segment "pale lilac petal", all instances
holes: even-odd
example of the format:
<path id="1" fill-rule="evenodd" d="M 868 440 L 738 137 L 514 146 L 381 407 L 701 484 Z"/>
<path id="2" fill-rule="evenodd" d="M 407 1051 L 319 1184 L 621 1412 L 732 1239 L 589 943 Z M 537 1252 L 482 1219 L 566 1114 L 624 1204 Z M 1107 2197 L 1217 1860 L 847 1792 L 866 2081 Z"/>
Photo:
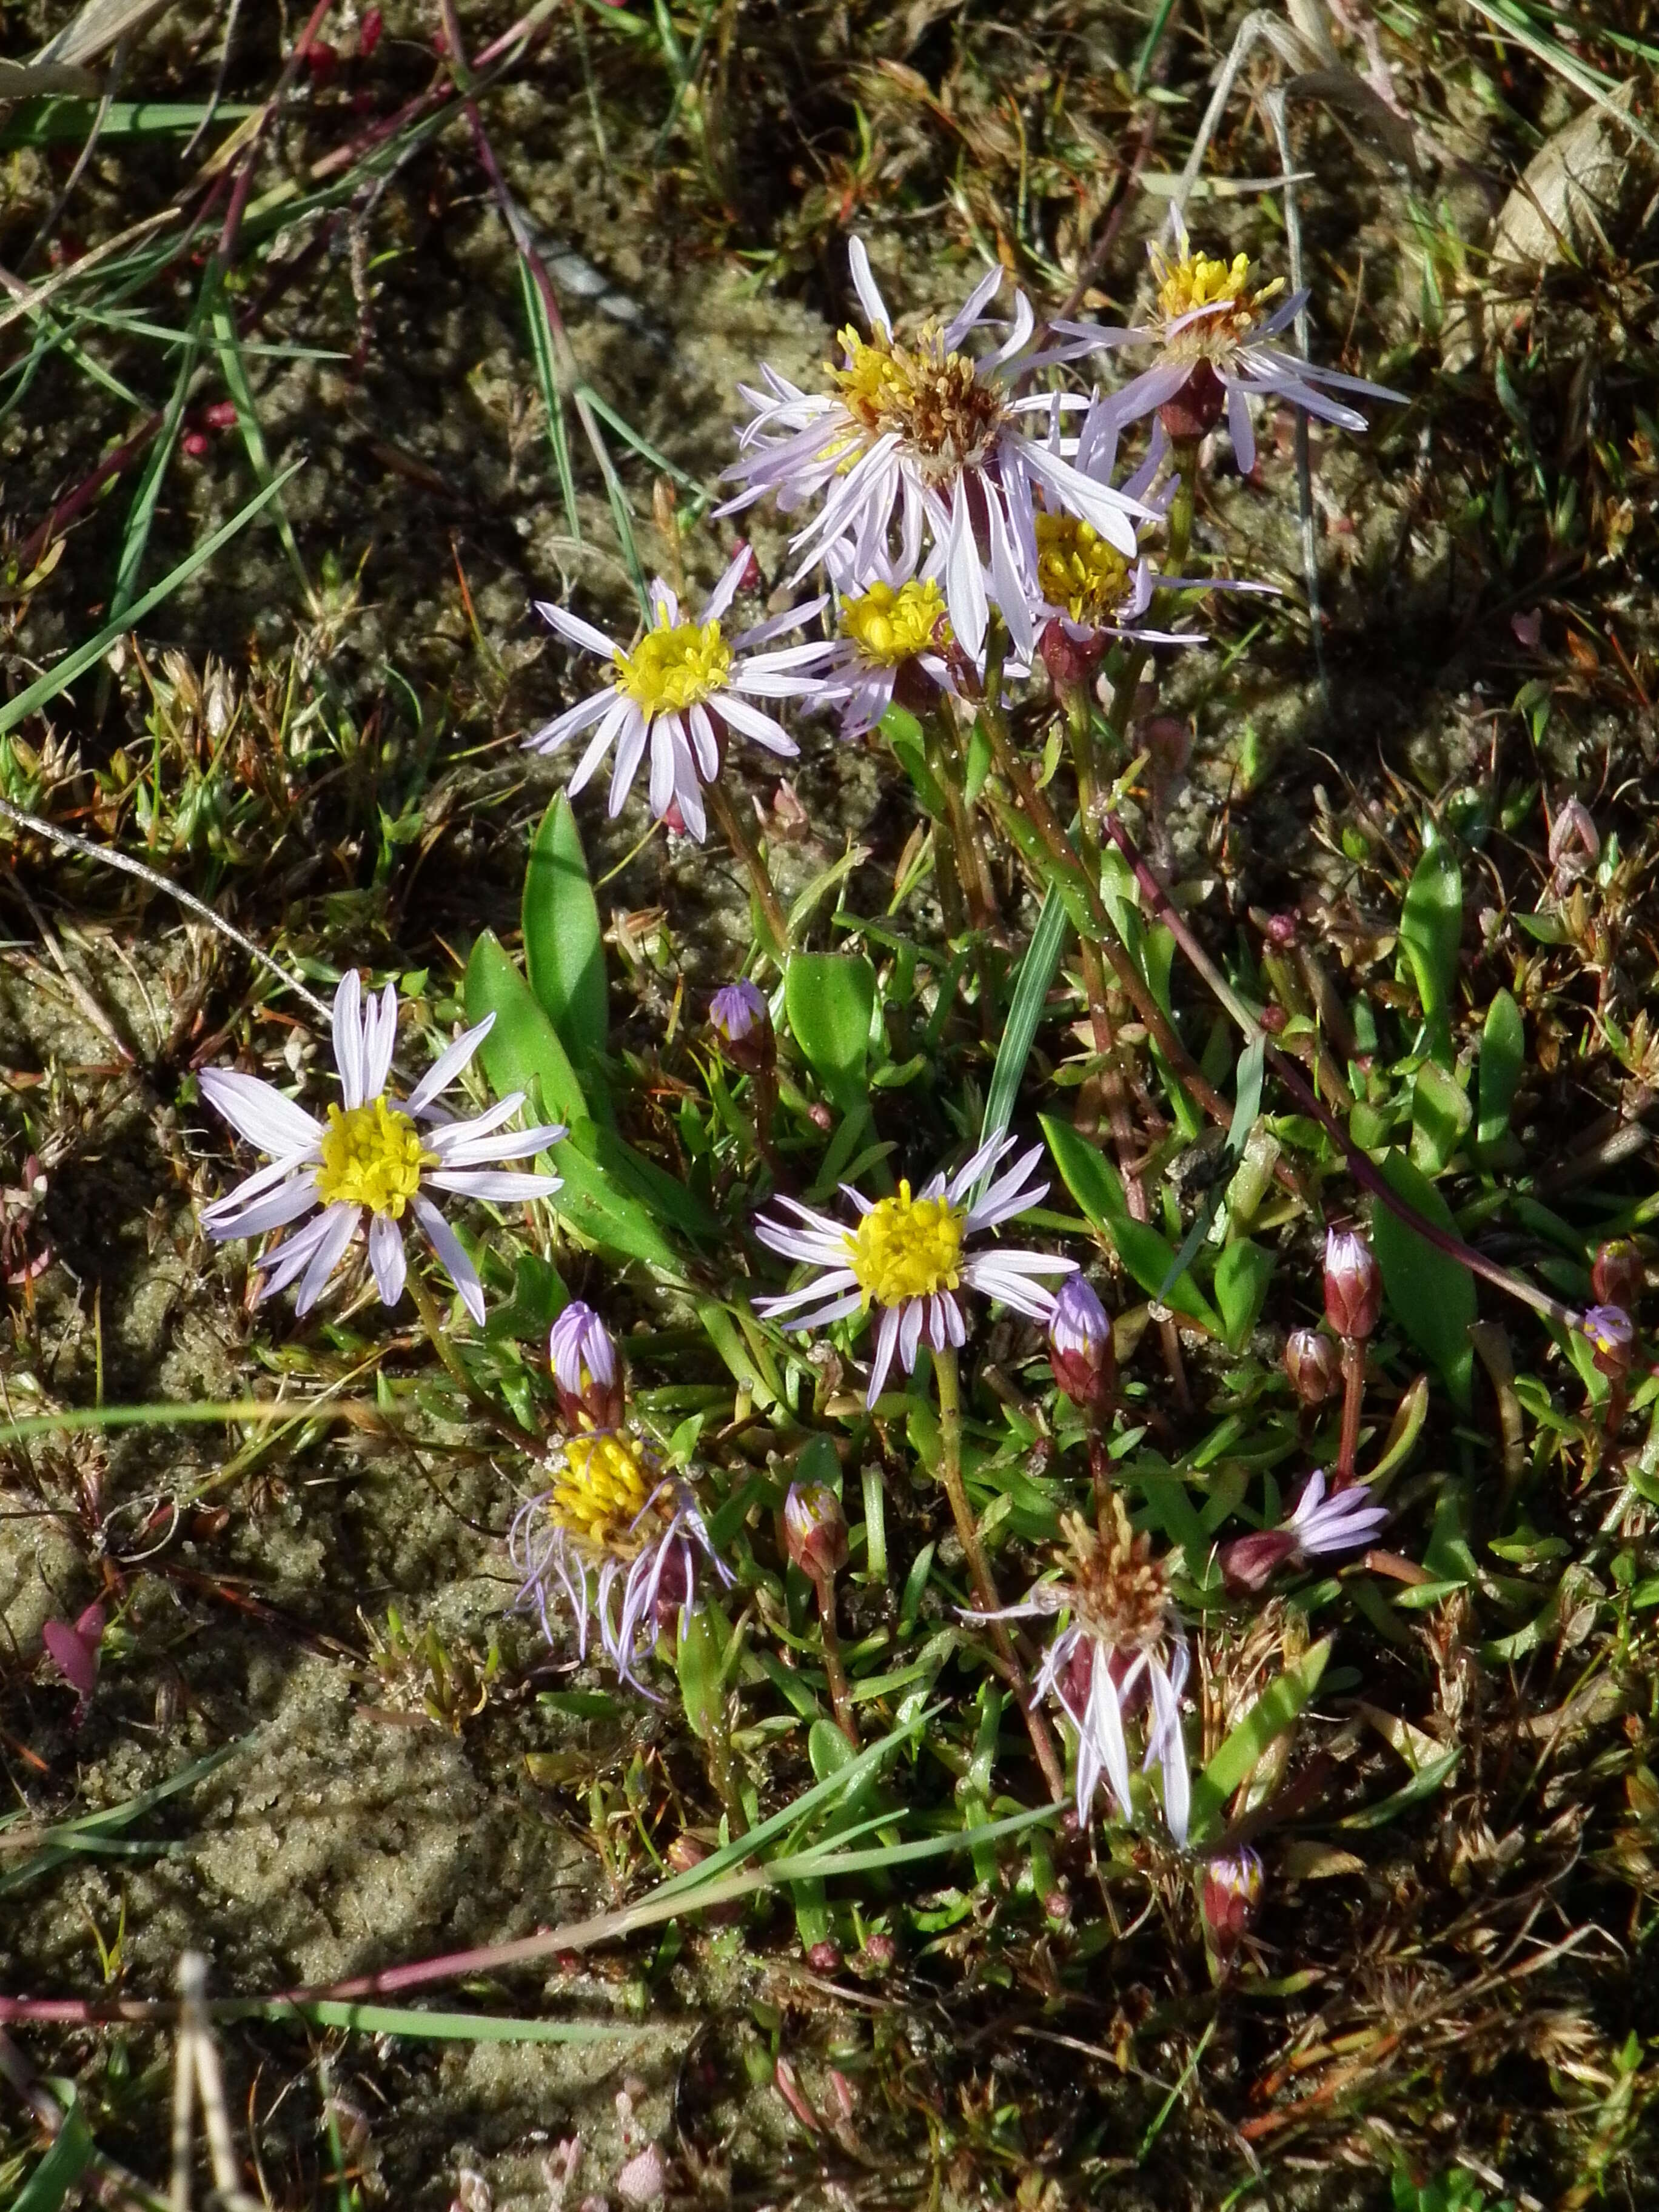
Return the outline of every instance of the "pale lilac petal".
<path id="1" fill-rule="evenodd" d="M 307 1165 L 296 1176 L 269 1194 L 233 1212 L 228 1200 L 203 1214 L 203 1224 L 216 1240 L 251 1238 L 287 1225 L 319 1204 L 314 1170 Z"/>
<path id="2" fill-rule="evenodd" d="M 778 755 L 787 757 L 798 757 L 799 746 L 778 722 L 728 691 L 720 694 L 720 712 L 731 726 Z"/>
<path id="3" fill-rule="evenodd" d="M 727 611 L 753 557 L 750 549 L 745 545 L 742 547 L 722 574 L 703 608 L 701 619 L 703 623 L 720 620 Z"/>
<path id="4" fill-rule="evenodd" d="M 553 628 L 571 642 L 603 659 L 614 659 L 618 649 L 614 641 L 593 626 L 574 615 L 567 609 L 555 603 L 540 601 L 535 603 L 536 611 Z"/>
<path id="5" fill-rule="evenodd" d="M 324 1231 L 297 1290 L 295 1300 L 295 1316 L 304 1316 L 322 1293 L 361 1225 L 362 1208 L 343 1203 L 329 1206 L 320 1218 Z"/>
<path id="6" fill-rule="evenodd" d="M 270 1155 L 294 1155 L 314 1150 L 322 1133 L 320 1126 L 300 1108 L 265 1082 L 235 1070 L 209 1068 L 199 1071 L 198 1080 L 202 1096 L 240 1136 Z"/>
<path id="7" fill-rule="evenodd" d="M 1237 383 L 1227 380 L 1227 416 L 1229 430 L 1237 466 L 1242 476 L 1249 476 L 1254 469 L 1256 457 L 1255 441 L 1248 400 Z"/>
<path id="8" fill-rule="evenodd" d="M 485 1318 L 485 1306 L 481 1280 L 452 1228 L 430 1201 L 417 1194 L 410 1206 L 441 1264 L 447 1270 L 473 1320 L 482 1328 Z"/>
<path id="9" fill-rule="evenodd" d="M 617 694 L 609 689 L 595 691 L 539 727 L 524 740 L 527 748 L 541 752 L 551 752 L 607 714 L 614 703 Z"/>
<path id="10" fill-rule="evenodd" d="M 942 343 L 946 352 L 958 350 L 963 339 L 975 328 L 982 319 L 982 311 L 1000 289 L 1006 272 L 999 266 L 988 270 L 974 288 L 957 313 L 945 327 L 942 334 Z M 1016 295 L 1017 301 L 1023 300 L 1023 295 Z"/>
<path id="11" fill-rule="evenodd" d="M 454 1193 L 490 1201 L 508 1202 L 528 1200 L 553 1194 L 562 1187 L 562 1179 L 554 1175 L 458 1168 L 432 1170 L 422 1179 L 426 1184 Z"/>
<path id="12" fill-rule="evenodd" d="M 874 1348 L 870 1382 L 866 1396 L 866 1408 L 873 1408 L 880 1396 L 891 1364 L 897 1340 L 900 1318 L 897 1310 L 890 1309 L 882 1313 Z"/>
<path id="13" fill-rule="evenodd" d="M 332 1017 L 332 1039 L 337 1068 L 341 1083 L 343 1105 L 350 1111 L 365 1103 L 361 1010 L 362 984 L 358 971 L 349 969 L 342 977 L 335 995 Z"/>
<path id="14" fill-rule="evenodd" d="M 453 1080 L 470 1062 L 479 1046 L 493 1028 L 496 1018 L 494 1011 L 447 1046 L 430 1069 L 410 1094 L 404 1110 L 412 1115 L 419 1115 Z"/>
<path id="15" fill-rule="evenodd" d="M 371 1102 L 384 1095 L 395 1047 L 398 1017 L 396 987 L 389 981 L 385 987 L 377 1006 L 372 993 L 365 1006 L 363 1030 L 364 1047 L 363 1079 L 366 1101 Z"/>
<path id="16" fill-rule="evenodd" d="M 261 1256 L 257 1267 L 260 1279 L 254 1303 L 259 1304 L 284 1289 L 307 1265 L 323 1238 L 330 1233 L 329 1211 L 319 1213 L 289 1237 L 276 1253 Z"/>
<path id="17" fill-rule="evenodd" d="M 386 1215 L 376 1215 L 371 1223 L 368 1239 L 368 1258 L 383 1305 L 395 1307 L 403 1295 L 406 1277 L 406 1258 L 402 1234 L 396 1222 Z"/>
<path id="18" fill-rule="evenodd" d="M 913 1372 L 921 1340 L 923 1323 L 927 1316 L 927 1300 L 916 1297 L 906 1301 L 899 1310 L 899 1357 L 906 1373 Z"/>
<path id="19" fill-rule="evenodd" d="M 630 713 L 617 748 L 608 799 L 608 813 L 613 817 L 619 813 L 637 772 L 649 733 L 649 725 L 642 712 L 629 701 Z"/>
<path id="20" fill-rule="evenodd" d="M 854 289 L 867 324 L 872 331 L 890 334 L 890 319 L 872 272 L 866 250 L 861 240 L 855 235 L 849 240 L 849 269 Z"/>

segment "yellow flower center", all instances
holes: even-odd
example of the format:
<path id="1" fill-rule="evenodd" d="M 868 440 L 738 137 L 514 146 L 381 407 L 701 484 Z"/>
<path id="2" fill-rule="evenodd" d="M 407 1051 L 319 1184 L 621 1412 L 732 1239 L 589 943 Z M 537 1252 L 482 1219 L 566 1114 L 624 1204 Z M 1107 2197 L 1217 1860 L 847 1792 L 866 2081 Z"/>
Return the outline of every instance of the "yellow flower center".
<path id="1" fill-rule="evenodd" d="M 1034 518 L 1038 552 L 1038 580 L 1046 604 L 1065 611 L 1074 622 L 1087 623 L 1108 619 L 1127 594 L 1129 574 L 1128 561 L 1086 521 L 1073 516 L 1038 512 Z"/>
<path id="2" fill-rule="evenodd" d="M 967 1213 L 951 1206 L 945 1197 L 913 1199 L 908 1181 L 901 1181 L 897 1194 L 878 1202 L 848 1237 L 848 1261 L 866 1299 L 888 1308 L 959 1286 Z"/>
<path id="3" fill-rule="evenodd" d="M 659 619 L 658 626 L 648 631 L 631 653 L 617 650 L 615 685 L 631 697 L 647 716 L 683 710 L 707 702 L 726 682 L 732 658 L 717 619 L 700 625 L 687 622 L 671 626 Z"/>
<path id="4" fill-rule="evenodd" d="M 552 1522 L 599 1549 L 627 1555 L 639 1547 L 633 1528 L 658 1486 L 658 1479 L 645 1461 L 641 1448 L 627 1436 L 608 1431 L 571 1438 L 563 1447 L 563 1463 L 555 1480 L 548 1510 Z"/>
<path id="5" fill-rule="evenodd" d="M 929 323 L 912 347 L 900 345 L 884 331 L 868 343 L 849 326 L 839 334 L 847 361 L 830 369 L 846 410 L 870 441 L 896 434 L 928 479 L 941 483 L 984 462 L 1008 414 L 995 386 L 981 380 L 971 357 L 945 348 L 940 326 Z M 844 465 L 857 459 L 856 450 L 849 447 Z"/>
<path id="6" fill-rule="evenodd" d="M 419 1188 L 422 1169 L 437 1165 L 437 1158 L 422 1148 L 420 1133 L 412 1118 L 392 1108 L 383 1097 L 349 1110 L 331 1104 L 328 1109 L 328 1125 L 320 1139 L 320 1160 L 316 1176 L 317 1194 L 325 1205 L 342 1202 L 366 1207 L 375 1213 L 399 1220 Z"/>
<path id="7" fill-rule="evenodd" d="M 865 659 L 879 667 L 895 666 L 915 657 L 937 642 L 948 642 L 951 635 L 942 592 L 936 582 L 911 580 L 896 588 L 878 581 L 862 595 L 841 601 L 840 617 L 842 632 L 854 641 Z"/>
<path id="8" fill-rule="evenodd" d="M 1185 247 L 1173 263 L 1157 245 L 1149 248 L 1154 274 L 1158 280 L 1158 310 L 1166 325 L 1199 310 L 1209 310 L 1172 340 L 1177 349 L 1208 356 L 1223 354 L 1245 339 L 1256 321 L 1260 309 L 1284 289 L 1280 279 L 1254 293 L 1250 289 L 1251 265 L 1248 256 L 1240 253 L 1230 264 Z"/>

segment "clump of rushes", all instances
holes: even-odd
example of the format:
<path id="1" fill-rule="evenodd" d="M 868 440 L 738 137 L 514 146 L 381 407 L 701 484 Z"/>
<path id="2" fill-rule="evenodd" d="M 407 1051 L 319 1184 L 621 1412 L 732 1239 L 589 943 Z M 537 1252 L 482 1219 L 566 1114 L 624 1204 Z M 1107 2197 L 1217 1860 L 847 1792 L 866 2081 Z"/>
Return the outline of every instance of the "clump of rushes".
<path id="1" fill-rule="evenodd" d="M 1334 1485 L 1339 1489 L 1353 1480 L 1364 1393 L 1366 1344 L 1380 1317 L 1382 1286 L 1380 1269 L 1367 1240 L 1358 1230 L 1333 1228 L 1328 1232 L 1324 1267 L 1324 1297 L 1328 1322 L 1340 1340 L 1344 1395 L 1341 1433 Z"/>
<path id="2" fill-rule="evenodd" d="M 279 1230 L 292 1231 L 259 1259 L 258 1301 L 296 1283 L 295 1310 L 302 1316 L 317 1302 L 365 1228 L 368 1265 L 383 1304 L 396 1305 L 408 1281 L 434 1343 L 448 1360 L 435 1309 L 418 1275 L 409 1275 L 402 1226 L 406 1214 L 414 1219 L 477 1323 L 485 1319 L 483 1288 L 475 1267 L 429 1194 L 438 1192 L 511 1202 L 550 1195 L 562 1187 L 557 1176 L 502 1170 L 498 1163 L 532 1157 L 564 1138 L 561 1125 L 505 1130 L 525 1101 L 518 1091 L 469 1120 L 449 1120 L 436 1103 L 465 1069 L 493 1026 L 493 1014 L 453 1042 L 404 1100 L 387 1091 L 398 1022 L 395 987 L 365 1000 L 357 970 L 343 976 L 333 1004 L 332 1036 L 342 1098 L 319 1123 L 271 1085 L 235 1070 L 204 1068 L 198 1078 L 203 1096 L 239 1133 L 269 1156 L 270 1163 L 203 1212 L 203 1224 L 216 1240 L 251 1237 Z"/>
<path id="3" fill-rule="evenodd" d="M 839 1498 L 824 1483 L 794 1484 L 790 1486 L 782 1512 L 788 1559 L 811 1582 L 819 1611 L 825 1672 L 836 1721 L 850 1744 L 857 1749 L 860 1740 L 840 1647 L 836 1619 L 836 1578 L 847 1561 L 848 1547 L 847 1525 Z"/>
<path id="4" fill-rule="evenodd" d="M 665 1619 L 684 1618 L 695 1606 L 700 1562 L 728 1585 L 733 1577 L 715 1551 L 690 1486 L 663 1473 L 647 1443 L 626 1426 L 619 1356 L 608 1331 L 593 1310 L 578 1302 L 562 1312 L 551 1333 L 550 1357 L 562 1413 L 573 1432 L 550 1451 L 553 1483 L 519 1508 L 509 1534 L 509 1554 L 522 1580 L 518 1603 L 536 1612 L 550 1645 L 556 1642 L 556 1613 L 562 1596 L 584 1660 L 593 1631 L 621 1681 L 657 1701 L 637 1669 L 653 1647 Z"/>

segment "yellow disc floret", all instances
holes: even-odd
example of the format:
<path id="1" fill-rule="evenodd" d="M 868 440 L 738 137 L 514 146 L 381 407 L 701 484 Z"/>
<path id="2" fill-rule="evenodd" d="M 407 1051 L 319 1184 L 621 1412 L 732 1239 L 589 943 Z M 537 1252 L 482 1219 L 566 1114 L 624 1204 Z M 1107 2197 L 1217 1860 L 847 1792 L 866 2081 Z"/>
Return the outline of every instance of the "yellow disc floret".
<path id="1" fill-rule="evenodd" d="M 549 1516 L 557 1526 L 599 1549 L 623 1553 L 638 1547 L 631 1534 L 659 1484 L 637 1444 L 627 1435 L 610 1431 L 572 1438 L 564 1444 L 562 1465 L 556 1477 L 548 1507 Z"/>
<path id="2" fill-rule="evenodd" d="M 913 1199 L 908 1181 L 901 1181 L 896 1194 L 878 1201 L 848 1237 L 848 1262 L 866 1299 L 888 1308 L 959 1287 L 967 1215 L 943 1197 Z"/>
<path id="3" fill-rule="evenodd" d="M 1176 345 L 1197 352 L 1218 352 L 1246 337 L 1261 307 L 1284 289 L 1280 279 L 1254 293 L 1250 288 L 1251 265 L 1248 256 L 1239 253 L 1229 263 L 1194 252 L 1184 242 L 1179 258 L 1172 261 L 1156 245 L 1149 249 L 1158 287 L 1158 315 L 1166 325 L 1200 311 L 1199 319 L 1175 336 Z"/>
<path id="4" fill-rule="evenodd" d="M 1129 572 L 1127 560 L 1085 520 L 1070 514 L 1038 512 L 1034 518 L 1038 552 L 1038 580 L 1044 601 L 1079 623 L 1097 623 L 1109 619 L 1127 593 Z"/>
<path id="5" fill-rule="evenodd" d="M 328 1126 L 321 1136 L 315 1188 L 323 1204 L 345 1203 L 365 1207 L 398 1221 L 419 1188 L 422 1169 L 437 1165 L 437 1157 L 423 1149 L 418 1127 L 410 1117 L 391 1108 L 383 1098 L 348 1110 L 333 1104 L 328 1108 Z"/>
<path id="6" fill-rule="evenodd" d="M 864 660 L 877 666 L 891 667 L 915 658 L 934 645 L 949 641 L 951 635 L 943 594 L 936 582 L 910 580 L 896 588 L 878 581 L 862 595 L 841 601 L 840 617 L 842 632 L 854 641 Z"/>
<path id="7" fill-rule="evenodd" d="M 923 474 L 937 482 L 947 481 L 964 467 L 977 467 L 986 459 L 1008 415 L 1001 394 L 994 384 L 980 376 L 972 357 L 945 348 L 939 327 L 930 323 L 911 346 L 899 345 L 885 332 L 867 343 L 849 327 L 839 333 L 846 361 L 830 368 L 846 412 L 868 440 L 895 434 Z M 843 467 L 858 458 L 844 428 L 831 431 L 823 450 L 828 457 L 844 446 Z"/>
<path id="8" fill-rule="evenodd" d="M 617 650 L 615 686 L 632 698 L 647 716 L 683 710 L 705 702 L 726 684 L 732 656 L 718 620 L 670 625 L 659 618 L 658 625 L 648 631 L 631 653 Z"/>

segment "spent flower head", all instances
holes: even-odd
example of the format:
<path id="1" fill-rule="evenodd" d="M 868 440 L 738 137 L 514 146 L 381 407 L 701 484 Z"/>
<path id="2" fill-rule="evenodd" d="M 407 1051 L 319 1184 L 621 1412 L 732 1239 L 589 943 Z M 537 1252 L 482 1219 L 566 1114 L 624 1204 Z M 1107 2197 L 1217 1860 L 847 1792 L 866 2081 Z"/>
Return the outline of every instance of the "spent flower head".
<path id="1" fill-rule="evenodd" d="M 841 361 L 829 368 L 832 391 L 809 394 L 767 367 L 764 390 L 739 387 L 753 413 L 740 432 L 741 458 L 725 472 L 743 487 L 725 512 L 771 493 L 786 514 L 822 497 L 820 509 L 793 542 L 801 573 L 843 546 L 858 576 L 872 576 L 897 535 L 906 570 L 915 570 L 925 540 L 935 548 L 954 635 L 973 659 L 981 655 L 993 603 L 1002 611 L 1018 649 L 1030 648 L 1023 574 L 1036 563 L 1031 516 L 1039 486 L 1054 507 L 1079 514 L 1127 552 L 1134 551 L 1133 502 L 1089 477 L 1024 427 L 1026 416 L 1051 408 L 1048 395 L 1016 396 L 1016 380 L 1036 359 L 1022 360 L 1036 325 L 1030 304 L 1018 292 L 1006 338 L 979 357 L 963 350 L 1004 280 L 1000 268 L 988 271 L 955 317 L 899 340 L 860 239 L 850 244 L 851 277 L 870 335 L 848 326 L 839 334 Z"/>
<path id="2" fill-rule="evenodd" d="M 652 1698 L 637 1670 L 641 1658 L 653 1646 L 664 1610 L 683 1613 L 694 1604 L 700 1559 L 729 1585 L 732 1576 L 714 1550 L 706 1523 L 688 1486 L 664 1475 L 646 1443 L 624 1429 L 584 1432 L 565 1440 L 555 1456 L 553 1486 L 520 1507 L 509 1532 L 509 1553 L 523 1580 L 518 1602 L 536 1611 L 550 1644 L 554 1640 L 554 1608 L 562 1592 L 576 1632 L 579 1654 L 585 1658 L 592 1629 L 621 1680 Z"/>
<path id="3" fill-rule="evenodd" d="M 970 1195 L 982 1177 L 992 1173 L 1017 1140 L 994 1136 L 948 1181 L 941 1170 L 915 1194 L 905 1179 L 892 1195 L 873 1201 L 846 1185 L 842 1186 L 860 1217 L 853 1227 L 781 1194 L 772 1202 L 794 1218 L 757 1216 L 754 1230 L 762 1243 L 814 1270 L 808 1280 L 787 1294 L 756 1299 L 756 1311 L 793 1329 L 808 1329 L 877 1308 L 880 1316 L 867 1398 L 870 1407 L 878 1400 L 896 1352 L 905 1372 L 911 1372 L 923 1337 L 938 1352 L 962 1345 L 967 1327 L 958 1292 L 968 1286 L 1037 1321 L 1048 1321 L 1054 1298 L 1038 1277 L 1072 1273 L 1077 1262 L 1045 1253 L 995 1246 L 973 1252 L 970 1240 L 1037 1204 L 1048 1184 L 1029 1181 L 1042 1148 L 1031 1148 L 977 1197 Z"/>
<path id="4" fill-rule="evenodd" d="M 477 1323 L 484 1321 L 483 1294 L 477 1270 L 429 1194 L 435 1191 L 509 1202 L 548 1195 L 562 1187 L 557 1176 L 502 1170 L 496 1164 L 532 1157 L 565 1136 L 562 1125 L 504 1130 L 525 1100 L 518 1091 L 469 1120 L 452 1121 L 435 1103 L 471 1060 L 494 1024 L 493 1014 L 452 1043 L 404 1101 L 387 1091 L 398 1015 L 395 987 L 365 1000 L 357 970 L 342 978 L 333 1004 L 332 1039 L 342 1096 L 320 1123 L 272 1085 L 235 1070 L 205 1068 L 198 1078 L 204 1097 L 240 1134 L 270 1156 L 270 1164 L 203 1212 L 203 1226 L 217 1240 L 251 1237 L 282 1228 L 293 1232 L 259 1261 L 261 1301 L 297 1281 L 296 1313 L 310 1310 L 365 1227 L 369 1263 L 383 1304 L 396 1305 L 406 1284 L 404 1218 L 412 1217 Z"/>
<path id="5" fill-rule="evenodd" d="M 650 584 L 652 621 L 642 636 L 629 648 L 553 602 L 538 602 L 536 610 L 562 636 L 611 665 L 610 684 L 551 720 L 526 741 L 532 750 L 551 752 L 580 733 L 592 732 L 568 787 L 573 795 L 581 790 L 615 745 L 607 811 L 618 814 L 648 747 L 650 811 L 701 842 L 707 829 L 702 790 L 720 775 L 727 732 L 734 730 L 780 756 L 793 757 L 799 748 L 777 720 L 754 702 L 811 696 L 821 688 L 813 670 L 830 649 L 827 641 L 817 640 L 772 650 L 755 650 L 811 619 L 824 605 L 821 597 L 728 637 L 724 620 L 753 559 L 745 547 L 729 565 L 697 619 L 684 616 L 677 593 L 659 577 Z"/>

